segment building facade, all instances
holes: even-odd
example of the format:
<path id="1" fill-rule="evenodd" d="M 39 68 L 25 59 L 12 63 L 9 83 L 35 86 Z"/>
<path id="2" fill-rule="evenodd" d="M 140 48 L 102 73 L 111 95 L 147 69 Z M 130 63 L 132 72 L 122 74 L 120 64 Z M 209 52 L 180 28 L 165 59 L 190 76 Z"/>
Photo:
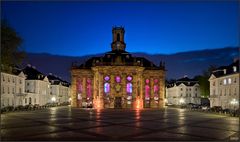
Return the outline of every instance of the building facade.
<path id="1" fill-rule="evenodd" d="M 213 71 L 209 79 L 210 85 L 210 105 L 211 107 L 216 106 L 220 106 L 224 109 L 238 109 L 239 107 L 239 59 L 238 59 L 228 66 L 224 66 L 220 67 Z"/>
<path id="2" fill-rule="evenodd" d="M 73 64 L 71 69 L 72 89 L 71 98 L 72 100 L 71 105 L 74 107 L 82 107 L 83 103 L 92 104 L 94 108 L 161 108 L 164 106 L 165 76 L 165 72 L 164 65 L 161 61 L 159 67 L 150 61 L 142 57 L 133 57 L 129 52 L 125 51 L 126 45 L 124 41 L 124 36 L 125 30 L 121 27 L 114 27 L 112 30 L 113 40 L 111 46 L 111 51 L 106 53 L 101 57 L 95 57 L 91 58 L 82 64 Z"/>
<path id="3" fill-rule="evenodd" d="M 50 94 L 51 100 L 59 104 L 65 103 L 69 102 L 70 94 L 70 84 L 67 82 L 58 77 L 57 76 L 50 73 L 47 77 L 48 77 L 50 84 L 51 82 L 50 89 Z"/>
<path id="4" fill-rule="evenodd" d="M 1 107 L 12 106 L 16 106 L 21 105 L 24 103 L 22 97 L 23 96 L 25 95 L 25 76 L 23 72 L 19 70 L 14 69 L 12 72 L 13 73 L 9 73 L 1 72 Z"/>
<path id="5" fill-rule="evenodd" d="M 60 103 L 58 104 L 70 102 L 69 101 L 70 95 L 70 84 L 62 79 L 57 85 L 50 80 L 49 81 L 48 76 L 47 76 L 37 70 L 34 66 L 28 65 L 23 69 L 15 68 L 11 69 L 11 73 L 1 72 L 1 107 L 3 108 L 8 106 L 12 106 L 14 107 L 18 106 L 33 105 L 38 105 L 42 106 L 47 104 L 48 103 Z M 57 96 L 54 101 L 53 99 L 53 95 L 51 94 L 53 92 Z"/>
<path id="6" fill-rule="evenodd" d="M 188 103 L 197 104 L 201 104 L 201 100 L 200 87 L 197 80 L 186 78 L 188 77 L 184 77 L 184 78 L 179 79 L 174 82 L 172 82 L 166 85 L 166 100 L 168 104 L 177 105 L 190 104 Z"/>

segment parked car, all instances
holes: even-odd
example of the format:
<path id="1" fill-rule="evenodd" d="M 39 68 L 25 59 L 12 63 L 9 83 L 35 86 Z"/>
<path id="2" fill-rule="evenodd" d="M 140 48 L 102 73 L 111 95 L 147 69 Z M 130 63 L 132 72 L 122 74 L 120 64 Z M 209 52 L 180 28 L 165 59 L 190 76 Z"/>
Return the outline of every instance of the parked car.
<path id="1" fill-rule="evenodd" d="M 210 109 L 212 112 L 222 112 L 222 107 L 220 106 L 215 106 Z"/>
<path id="2" fill-rule="evenodd" d="M 201 106 L 201 109 L 205 111 L 207 111 L 211 108 L 210 107 L 205 105 L 206 106 Z"/>

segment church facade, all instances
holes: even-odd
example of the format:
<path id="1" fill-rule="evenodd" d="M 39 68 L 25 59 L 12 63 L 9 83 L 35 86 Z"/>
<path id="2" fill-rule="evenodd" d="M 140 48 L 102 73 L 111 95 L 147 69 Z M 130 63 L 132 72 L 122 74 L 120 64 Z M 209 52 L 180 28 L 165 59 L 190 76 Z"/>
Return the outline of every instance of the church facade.
<path id="1" fill-rule="evenodd" d="M 164 107 L 165 79 L 165 68 L 164 63 L 160 62 L 158 66 L 143 57 L 136 57 L 132 56 L 129 52 L 125 51 L 126 45 L 124 41 L 124 37 L 125 31 L 123 27 L 113 27 L 112 32 L 113 40 L 111 44 L 111 51 L 105 53 L 105 55 L 101 57 L 93 57 L 89 59 L 83 64 L 79 64 L 73 63 L 71 69 L 71 80 L 72 84 L 71 97 L 71 105 L 74 107 L 78 107 L 91 106 L 96 109 L 111 108 L 131 108 L 135 109 L 148 108 L 160 108 Z"/>

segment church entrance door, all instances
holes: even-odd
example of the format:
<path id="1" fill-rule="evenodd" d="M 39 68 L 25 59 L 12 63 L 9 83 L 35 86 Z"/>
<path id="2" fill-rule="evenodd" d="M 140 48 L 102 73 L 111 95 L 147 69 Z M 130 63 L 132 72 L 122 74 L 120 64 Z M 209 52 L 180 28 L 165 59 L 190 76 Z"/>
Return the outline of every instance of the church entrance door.
<path id="1" fill-rule="evenodd" d="M 122 98 L 120 97 L 115 97 L 115 102 L 114 100 L 115 104 L 114 102 L 114 108 L 122 108 L 122 104 L 121 106 L 122 102 Z"/>

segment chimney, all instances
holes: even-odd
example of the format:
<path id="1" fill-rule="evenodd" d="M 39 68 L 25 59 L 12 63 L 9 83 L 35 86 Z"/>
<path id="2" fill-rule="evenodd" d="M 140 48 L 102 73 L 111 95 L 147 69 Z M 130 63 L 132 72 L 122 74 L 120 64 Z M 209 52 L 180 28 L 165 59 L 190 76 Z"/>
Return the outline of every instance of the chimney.
<path id="1" fill-rule="evenodd" d="M 233 66 L 233 72 L 236 72 L 237 71 L 237 67 L 235 66 Z"/>
<path id="2" fill-rule="evenodd" d="M 226 74 L 226 69 L 223 69 L 224 74 Z"/>

